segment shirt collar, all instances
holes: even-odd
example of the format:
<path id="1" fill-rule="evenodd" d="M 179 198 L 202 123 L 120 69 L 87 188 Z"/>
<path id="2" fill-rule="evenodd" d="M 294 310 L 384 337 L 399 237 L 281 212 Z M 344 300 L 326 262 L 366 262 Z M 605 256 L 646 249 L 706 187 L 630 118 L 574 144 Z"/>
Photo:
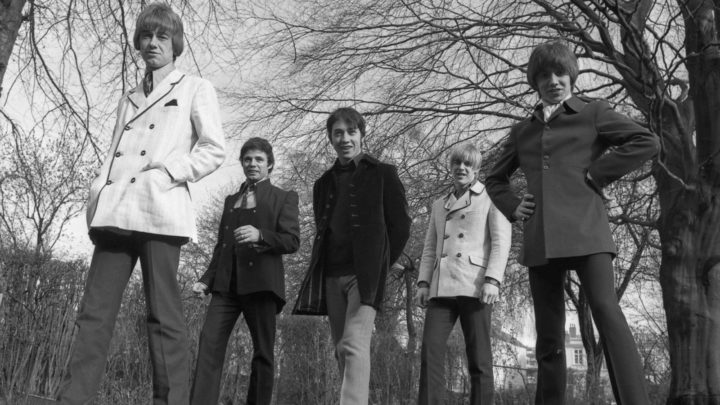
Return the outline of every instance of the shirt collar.
<path id="1" fill-rule="evenodd" d="M 339 159 L 336 158 L 333 168 L 340 168 L 344 166 L 351 165 L 353 165 L 355 169 L 359 164 L 360 162 L 363 158 L 365 154 L 361 152 L 351 159 L 352 160 L 345 165 L 341 164 Z"/>
<path id="2" fill-rule="evenodd" d="M 269 177 L 267 175 L 266 177 L 256 182 L 251 182 L 245 181 L 242 186 L 241 189 L 241 193 L 243 193 L 249 189 L 254 189 L 259 185 L 257 184 L 262 183 L 266 181 Z"/>

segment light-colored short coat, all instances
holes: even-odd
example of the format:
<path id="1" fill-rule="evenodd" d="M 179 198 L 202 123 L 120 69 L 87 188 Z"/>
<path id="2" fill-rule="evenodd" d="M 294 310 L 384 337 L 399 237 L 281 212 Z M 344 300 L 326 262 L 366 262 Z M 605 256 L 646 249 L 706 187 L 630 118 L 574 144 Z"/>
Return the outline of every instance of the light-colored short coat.
<path id="1" fill-rule="evenodd" d="M 492 203 L 482 183 L 476 182 L 467 192 L 458 199 L 452 193 L 434 202 L 424 245 L 418 280 L 428 282 L 430 286 L 430 297 L 451 297 L 460 296 L 479 297 L 486 276 L 502 282 L 508 259 L 511 242 L 511 224 L 505 217 Z"/>
<path id="2" fill-rule="evenodd" d="M 195 238 L 196 230 L 193 207 L 187 183 L 197 181 L 220 166 L 225 158 L 224 139 L 216 93 L 209 81 L 174 70 L 165 77 L 146 98 L 140 85 L 126 93 L 120 100 L 111 146 L 99 174 L 91 184 L 87 212 L 88 227 L 113 227 L 132 231 Z M 167 170 L 154 169 L 143 171 L 144 166 L 152 162 L 163 163 Z"/>

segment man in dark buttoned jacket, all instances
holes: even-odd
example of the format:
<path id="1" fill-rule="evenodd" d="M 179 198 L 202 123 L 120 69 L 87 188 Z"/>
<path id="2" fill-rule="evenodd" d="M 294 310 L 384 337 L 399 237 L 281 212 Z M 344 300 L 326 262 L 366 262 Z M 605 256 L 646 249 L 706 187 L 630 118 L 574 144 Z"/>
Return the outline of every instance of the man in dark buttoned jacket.
<path id="1" fill-rule="evenodd" d="M 658 152 L 658 141 L 656 136 L 627 117 L 614 111 L 603 101 L 587 101 L 572 95 L 572 87 L 578 74 L 577 60 L 568 47 L 559 42 L 550 42 L 539 46 L 531 53 L 527 74 L 529 83 L 540 95 L 541 101 L 531 116 L 512 128 L 497 163 L 486 180 L 487 189 L 496 206 L 512 221 L 525 221 L 520 263 L 529 267 L 529 277 L 535 312 L 537 337 L 536 350 L 538 369 L 536 404 L 564 404 L 566 377 L 564 336 L 565 314 L 563 281 L 566 270 L 575 270 L 589 301 L 593 316 L 603 344 L 616 402 L 625 405 L 641 405 L 649 403 L 645 385 L 643 368 L 630 330 L 620 307 L 615 293 L 612 260 L 616 253 L 608 222 L 602 188 L 640 166 Z M 509 178 L 520 167 L 527 178 L 528 193 L 520 200 L 510 189 Z"/>
<path id="2" fill-rule="evenodd" d="M 274 346 L 277 315 L 285 304 L 285 288 L 282 255 L 296 252 L 299 244 L 298 195 L 293 191 L 285 191 L 271 184 L 268 177 L 274 166 L 274 157 L 271 145 L 264 138 L 251 138 L 242 146 L 240 158 L 246 179 L 238 193 L 228 196 L 225 201 L 217 242 L 209 267 L 193 289 L 196 293 L 213 293 L 200 337 L 197 364 L 191 394 L 191 404 L 201 405 L 218 403 L 223 363 L 230 334 L 239 315 L 243 314 L 253 341 L 253 354 L 247 400 L 246 404 L 271 404 L 274 375 Z"/>
<path id="3" fill-rule="evenodd" d="M 313 205 L 317 235 L 314 242 L 309 269 L 300 291 L 294 310 L 294 314 L 328 315 L 337 356 L 343 380 L 340 395 L 340 405 L 367 404 L 369 396 L 370 358 L 370 343 L 376 312 L 382 304 L 387 273 L 390 267 L 399 257 L 409 236 L 410 220 L 408 215 L 404 188 L 398 177 L 396 168 L 362 152 L 362 138 L 365 134 L 365 119 L 353 108 L 340 108 L 331 114 L 326 124 L 329 139 L 337 154 L 336 163 L 316 181 L 313 191 Z"/>

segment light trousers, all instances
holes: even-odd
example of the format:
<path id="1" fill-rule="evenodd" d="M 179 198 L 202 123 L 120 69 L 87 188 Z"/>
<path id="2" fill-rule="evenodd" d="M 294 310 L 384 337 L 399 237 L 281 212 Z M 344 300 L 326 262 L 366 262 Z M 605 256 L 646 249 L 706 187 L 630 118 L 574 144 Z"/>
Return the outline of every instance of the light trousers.
<path id="1" fill-rule="evenodd" d="M 328 313 L 332 336 L 336 351 L 336 356 L 343 379 L 340 394 L 340 405 L 367 405 L 369 400 L 370 364 L 370 347 L 376 312 L 375 308 L 361 303 L 356 275 L 343 276 L 326 278 L 326 290 Z"/>

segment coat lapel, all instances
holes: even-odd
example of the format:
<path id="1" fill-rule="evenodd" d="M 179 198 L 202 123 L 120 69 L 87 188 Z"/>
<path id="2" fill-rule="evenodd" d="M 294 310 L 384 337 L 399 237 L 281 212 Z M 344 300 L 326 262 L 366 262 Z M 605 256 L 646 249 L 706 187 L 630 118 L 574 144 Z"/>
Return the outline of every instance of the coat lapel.
<path id="1" fill-rule="evenodd" d="M 181 82 L 185 75 L 177 70 L 174 70 L 165 77 L 153 90 L 147 98 L 145 96 L 142 87 L 142 82 L 132 90 L 128 96 L 131 103 L 135 105 L 136 109 L 135 113 L 131 119 L 125 123 L 128 124 L 137 119 L 154 106 L 155 106 L 171 92 L 177 84 Z"/>
<path id="2" fill-rule="evenodd" d="M 481 194 L 484 190 L 484 185 L 479 182 L 476 182 L 470 187 L 469 192 L 464 193 L 459 199 L 456 199 L 452 191 L 446 198 L 444 207 L 449 213 L 463 209 L 469 206 L 471 202 L 472 195 L 476 195 Z"/>

